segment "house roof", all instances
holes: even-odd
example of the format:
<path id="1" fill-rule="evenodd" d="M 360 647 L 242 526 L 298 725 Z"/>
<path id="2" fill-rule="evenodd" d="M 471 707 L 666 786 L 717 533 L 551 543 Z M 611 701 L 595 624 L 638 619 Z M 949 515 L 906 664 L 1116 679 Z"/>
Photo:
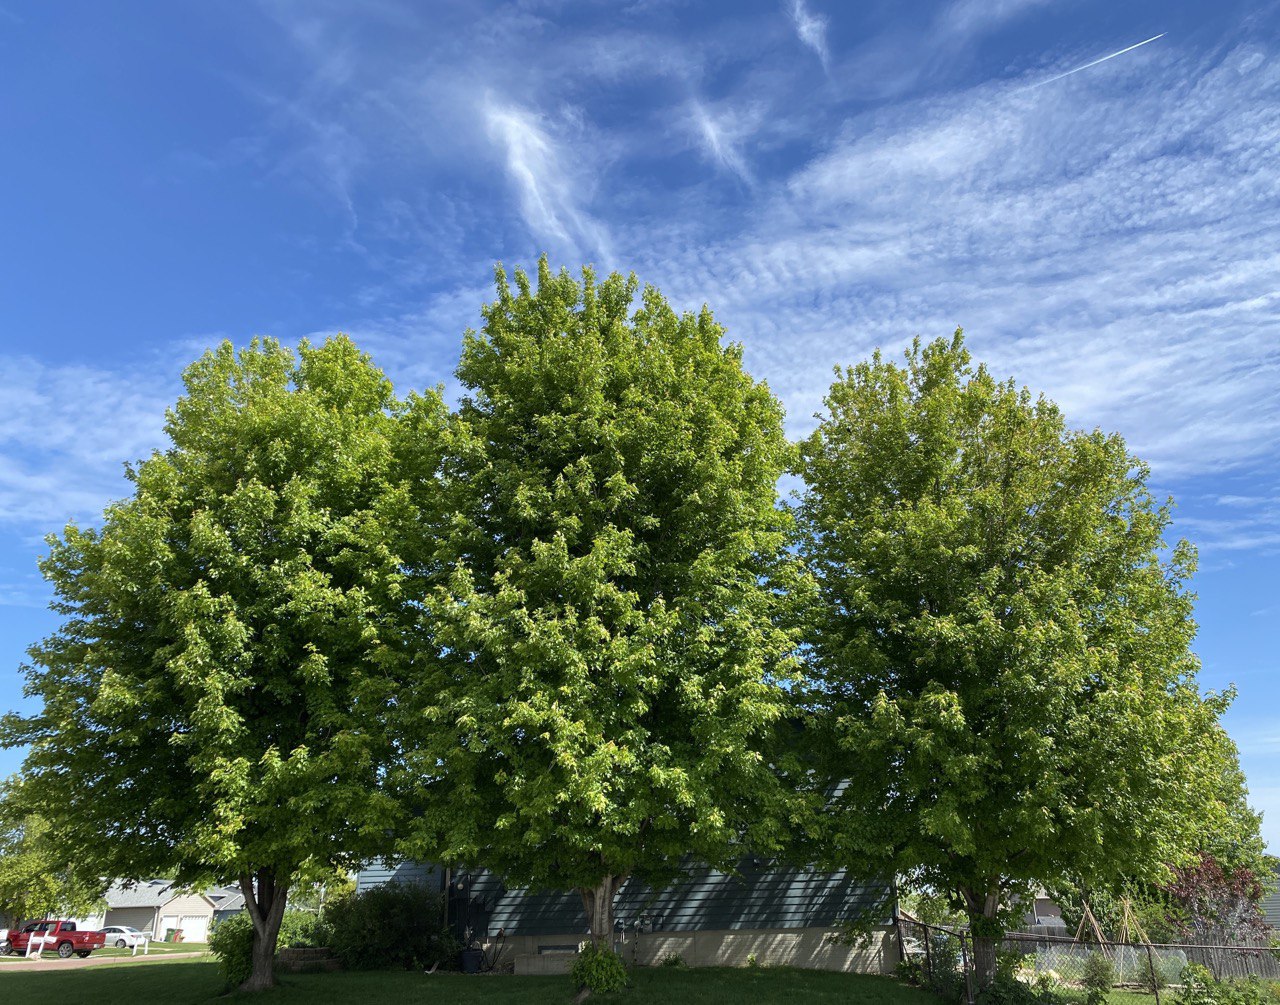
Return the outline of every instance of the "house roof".
<path id="1" fill-rule="evenodd" d="M 127 884 L 121 881 L 113 881 L 105 896 L 108 909 L 147 907 L 153 908 L 161 906 L 174 898 L 173 883 L 168 880 L 151 880 Z"/>
<path id="2" fill-rule="evenodd" d="M 174 885 L 172 880 L 154 879 L 147 881 L 114 881 L 106 892 L 105 899 L 109 910 L 132 908 L 159 908 L 188 891 Z M 217 906 L 209 890 L 197 894 Z"/>
<path id="3" fill-rule="evenodd" d="M 244 909 L 245 905 L 244 895 L 238 886 L 229 885 L 224 887 L 220 887 L 206 892 L 205 896 L 213 902 L 215 911 L 239 911 Z"/>

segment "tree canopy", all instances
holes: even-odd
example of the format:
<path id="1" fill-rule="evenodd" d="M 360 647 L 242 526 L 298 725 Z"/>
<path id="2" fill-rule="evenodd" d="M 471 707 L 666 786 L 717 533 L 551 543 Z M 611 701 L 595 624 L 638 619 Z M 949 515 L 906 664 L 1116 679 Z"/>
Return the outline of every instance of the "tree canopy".
<path id="1" fill-rule="evenodd" d="M 776 504 L 776 483 L 791 456 L 777 399 L 742 369 L 740 346 L 721 346 L 723 331 L 709 312 L 679 315 L 651 287 L 638 294 L 634 277 L 555 274 L 541 261 L 535 287 L 523 272 L 497 274 L 497 300 L 485 308 L 483 331 L 467 333 L 457 375 L 467 393 L 451 427 L 442 495 L 446 518 L 431 555 L 423 558 L 429 631 L 436 647 L 414 709 L 422 738 L 410 767 L 441 812 L 422 816 L 413 848 L 441 849 L 535 887 L 580 890 L 596 941 L 603 946 L 612 928 L 612 897 L 625 878 L 668 879 L 688 855 L 709 863 L 730 863 L 745 846 L 776 848 L 786 833 L 786 796 L 762 749 L 789 706 L 779 680 L 789 675 L 793 640 L 778 623 L 779 587 L 788 573 L 786 513 Z"/>
<path id="2" fill-rule="evenodd" d="M 386 847 L 399 812 L 382 787 L 385 770 L 395 757 L 386 711 L 405 681 L 399 542 L 409 509 L 391 432 L 397 407 L 389 382 L 347 338 L 337 337 L 293 353 L 271 340 L 257 340 L 238 354 L 228 342 L 207 353 L 184 372 L 185 393 L 167 416 L 169 446 L 128 471 L 134 494 L 107 509 L 101 529 L 66 528 L 40 566 L 56 592 L 62 628 L 30 651 L 27 693 L 43 700 L 41 712 L 4 720 L 3 742 L 28 745 L 22 803 L 49 821 L 61 839 L 91 857 L 102 875 L 130 879 L 171 876 L 184 885 L 239 879 L 255 928 L 253 988 L 271 984 L 275 942 L 289 887 L 310 870 L 353 869 Z"/>
<path id="3" fill-rule="evenodd" d="M 89 869 L 79 850 L 61 841 L 42 817 L 22 809 L 17 791 L 22 780 L 14 778 L 0 785 L 0 926 L 10 926 L 20 921 L 46 917 L 77 917 L 97 912 L 106 883 Z"/>
<path id="4" fill-rule="evenodd" d="M 829 784 L 843 783 L 832 801 L 822 844 L 829 862 L 867 869 L 884 868 L 956 897 L 980 935 L 993 935 L 1014 893 L 1068 876 L 1100 883 L 1126 876 L 1161 879 L 1195 847 L 1196 835 L 1222 817 L 1218 719 L 1230 696 L 1203 695 L 1197 686 L 1190 578 L 1196 557 L 1185 541 L 1165 548 L 1170 507 L 1156 503 L 1147 486 L 1148 470 L 1115 434 L 1070 431 L 1056 405 L 972 365 L 959 331 L 952 339 L 912 345 L 903 367 L 875 356 L 837 375 L 818 428 L 804 445 L 805 494 L 799 508 L 803 552 L 819 588 L 807 620 L 813 745 Z M 994 960 L 987 942 L 980 962 L 989 978 Z"/>
<path id="5" fill-rule="evenodd" d="M 798 453 L 784 436 L 782 407 L 708 311 L 680 314 L 634 277 L 554 274 L 543 258 L 535 278 L 501 270 L 480 332 L 466 332 L 457 377 L 465 394 L 452 413 L 435 390 L 397 400 L 386 377 L 344 336 L 291 351 L 266 338 L 239 352 L 226 342 L 191 365 L 166 427 L 170 445 L 128 470 L 133 495 L 108 507 L 98 530 L 68 526 L 41 563 L 64 621 L 56 633 L 30 650 L 26 689 L 44 708 L 0 723 L 0 743 L 30 746 L 22 777 L 3 807 L 0 899 L 29 861 L 45 863 L 68 908 L 84 888 L 48 851 L 55 845 L 83 849 L 96 877 L 241 883 L 254 925 L 252 989 L 266 987 L 288 892 L 388 855 L 487 866 L 518 885 L 580 892 L 597 950 L 609 949 L 615 893 L 627 878 L 663 883 L 689 859 L 728 868 L 745 852 L 780 853 L 811 809 L 809 853 L 821 863 L 947 893 L 970 916 L 986 977 L 1006 909 L 1034 883 L 1075 890 L 1186 887 L 1202 904 L 1235 907 L 1265 860 L 1234 746 L 1218 722 L 1232 695 L 1200 692 L 1192 644 L 1191 546 L 1165 543 L 1171 509 L 1150 495 L 1147 468 L 1116 435 L 1071 430 L 1054 404 L 972 365 L 961 335 L 910 348 L 903 367 L 875 356 L 838 374 L 817 427 Z M 794 511 L 778 503 L 778 478 L 797 467 L 806 484 Z"/>

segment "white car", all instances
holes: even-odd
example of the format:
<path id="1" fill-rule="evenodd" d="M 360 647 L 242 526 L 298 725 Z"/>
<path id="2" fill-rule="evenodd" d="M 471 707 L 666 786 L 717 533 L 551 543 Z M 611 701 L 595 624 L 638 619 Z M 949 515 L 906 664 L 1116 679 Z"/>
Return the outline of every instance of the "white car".
<path id="1" fill-rule="evenodd" d="M 133 948 L 150 940 L 150 934 L 129 926 L 107 926 L 100 929 L 106 937 L 106 945 L 118 948 Z"/>

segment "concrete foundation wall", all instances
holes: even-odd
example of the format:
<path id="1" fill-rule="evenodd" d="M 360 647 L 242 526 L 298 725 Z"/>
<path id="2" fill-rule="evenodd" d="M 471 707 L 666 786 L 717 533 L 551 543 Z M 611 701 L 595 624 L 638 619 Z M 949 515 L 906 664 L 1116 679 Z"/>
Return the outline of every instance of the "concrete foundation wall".
<path id="1" fill-rule="evenodd" d="M 801 968 L 864 973 L 891 974 L 898 963 L 897 943 L 891 929 L 877 930 L 866 947 L 855 947 L 839 941 L 839 929 L 795 929 L 727 930 L 688 932 L 657 932 L 629 935 L 615 945 L 618 952 L 630 964 L 648 966 L 659 965 L 665 956 L 678 953 L 688 966 L 746 966 L 752 954 L 760 966 L 792 966 Z M 574 959 L 574 953 L 540 952 L 540 948 L 574 945 L 582 936 L 522 936 L 507 939 L 504 960 L 514 959 L 517 974 L 550 974 L 567 973 Z"/>

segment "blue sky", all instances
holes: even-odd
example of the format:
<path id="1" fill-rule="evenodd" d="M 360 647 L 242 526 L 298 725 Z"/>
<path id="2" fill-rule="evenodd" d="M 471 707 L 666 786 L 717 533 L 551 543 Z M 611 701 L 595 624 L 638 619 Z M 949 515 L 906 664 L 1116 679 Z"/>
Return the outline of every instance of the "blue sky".
<path id="1" fill-rule="evenodd" d="M 489 294 L 492 262 L 529 263 L 544 249 L 557 263 L 633 269 L 684 307 L 708 302 L 787 406 L 792 433 L 808 432 L 834 366 L 964 326 L 977 357 L 1058 400 L 1075 425 L 1120 431 L 1152 465 L 1155 488 L 1177 498 L 1176 530 L 1201 547 L 1198 611 L 1204 686 L 1240 689 L 1229 721 L 1272 847 L 1280 847 L 1280 450 L 1280 7 L 1273 3 L 1028 0 L 585 3 L 100 3 L 0 1 L 0 317 L 0 708 L 23 708 L 18 670 L 25 647 L 54 626 L 35 564 L 43 536 L 126 491 L 120 465 L 154 448 L 182 366 L 215 340 L 351 332 L 405 389 L 450 381 L 461 334 Z M 1072 70 L 1162 33 L 1159 39 L 1076 72 Z M 18 755 L 0 752 L 0 774 L 17 768 Z"/>

